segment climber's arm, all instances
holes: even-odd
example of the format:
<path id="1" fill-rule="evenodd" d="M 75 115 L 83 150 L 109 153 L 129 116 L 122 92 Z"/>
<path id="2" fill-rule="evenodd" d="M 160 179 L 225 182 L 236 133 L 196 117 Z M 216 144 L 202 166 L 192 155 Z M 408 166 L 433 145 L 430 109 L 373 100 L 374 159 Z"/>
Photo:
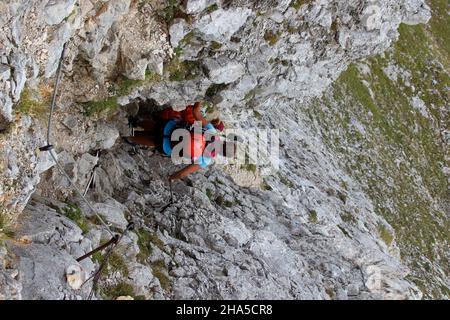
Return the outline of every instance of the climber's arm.
<path id="1" fill-rule="evenodd" d="M 169 176 L 169 180 L 173 181 L 176 180 L 183 178 L 192 173 L 200 169 L 201 168 L 200 165 L 196 164 L 191 164 L 175 173 Z"/>
<path id="2" fill-rule="evenodd" d="M 200 121 L 202 122 L 202 126 L 206 126 L 208 123 L 208 122 L 203 116 L 201 112 L 201 106 L 200 102 L 196 102 L 194 105 L 193 110 L 193 114 L 196 121 Z"/>

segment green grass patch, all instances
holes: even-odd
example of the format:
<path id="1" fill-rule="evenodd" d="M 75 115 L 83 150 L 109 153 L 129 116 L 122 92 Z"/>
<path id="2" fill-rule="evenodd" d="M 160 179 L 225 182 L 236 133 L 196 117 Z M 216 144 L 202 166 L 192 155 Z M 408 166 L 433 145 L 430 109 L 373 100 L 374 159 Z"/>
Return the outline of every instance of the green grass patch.
<path id="1" fill-rule="evenodd" d="M 392 243 L 394 238 L 392 234 L 389 231 L 387 227 L 383 224 L 379 224 L 378 226 L 378 230 L 380 237 L 383 241 L 389 247 Z"/>
<path id="2" fill-rule="evenodd" d="M 130 272 L 124 258 L 119 254 L 117 252 L 113 252 L 109 257 L 105 272 L 107 276 L 111 274 L 113 272 L 119 272 L 122 277 L 126 278 L 129 276 Z"/>
<path id="3" fill-rule="evenodd" d="M 161 77 L 156 73 L 146 69 L 145 76 L 145 80 L 136 80 L 130 79 L 123 77 L 119 77 L 115 84 L 110 88 L 110 92 L 111 96 L 107 98 L 101 100 L 93 101 L 86 102 L 81 104 L 83 108 L 83 114 L 88 117 L 93 116 L 100 113 L 108 111 L 113 111 L 118 110 L 119 106 L 117 101 L 119 97 L 128 95 L 135 89 L 161 80 Z"/>
<path id="4" fill-rule="evenodd" d="M 114 271 L 114 272 L 118 272 L 120 273 L 122 277 L 127 278 L 129 275 L 129 270 L 127 265 L 123 257 L 119 254 L 115 252 L 113 252 L 110 256 L 108 260 L 107 270 L 107 274 L 109 274 Z"/>
<path id="5" fill-rule="evenodd" d="M 280 182 L 287 186 L 287 187 L 292 188 L 294 187 L 294 184 L 290 179 L 283 175 L 279 174 L 279 176 Z"/>
<path id="6" fill-rule="evenodd" d="M 411 278 L 420 287 L 426 298 L 443 298 L 449 293 L 440 285 L 448 275 L 448 263 L 444 257 L 448 248 L 450 224 L 445 211 L 450 201 L 447 178 L 442 170 L 447 164 L 445 143 L 442 139 L 442 129 L 448 126 L 448 90 L 450 83 L 448 67 L 450 59 L 448 48 L 449 40 L 448 25 L 448 14 L 442 9 L 444 1 L 434 0 L 429 2 L 434 14 L 430 24 L 413 26 L 400 25 L 400 38 L 386 54 L 364 60 L 370 71 L 361 73 L 357 65 L 351 65 L 323 98 L 314 100 L 305 113 L 317 127 L 328 147 L 341 156 L 343 166 L 353 178 L 359 181 L 373 202 L 376 213 L 385 218 L 395 231 L 395 238 L 403 260 L 412 270 Z M 388 245 L 392 244 L 394 237 L 385 226 L 378 226 L 378 235 Z M 393 65 L 403 70 L 396 81 L 389 78 L 384 70 Z M 411 101 L 413 97 L 419 98 L 425 103 L 426 116 L 413 107 Z M 364 133 L 357 130 L 353 124 L 356 120 L 364 129 Z"/>
<path id="7" fill-rule="evenodd" d="M 211 5 L 205 9 L 206 13 L 208 13 L 208 14 L 213 12 L 219 9 L 218 5 L 217 4 L 213 4 Z"/>
<path id="8" fill-rule="evenodd" d="M 92 255 L 92 260 L 95 264 L 96 263 L 100 264 L 103 260 L 103 256 L 101 252 L 97 252 Z"/>
<path id="9" fill-rule="evenodd" d="M 134 289 L 132 285 L 128 283 L 123 281 L 111 286 L 106 286 L 101 288 L 100 292 L 102 296 L 106 297 L 108 299 L 116 299 L 121 296 L 129 296 L 134 297 L 135 295 Z"/>
<path id="10" fill-rule="evenodd" d="M 87 102 L 82 104 L 84 110 L 83 113 L 84 115 L 89 117 L 107 110 L 117 110 L 118 106 L 117 99 L 118 98 L 114 96 L 103 100 L 97 101 L 93 101 Z"/>
<path id="11" fill-rule="evenodd" d="M 235 205 L 232 201 L 226 200 L 223 196 L 219 195 L 220 196 L 215 197 L 215 199 L 213 198 L 216 204 L 220 206 L 230 208 L 234 206 Z"/>
<path id="12" fill-rule="evenodd" d="M 150 242 L 160 249 L 160 250 L 164 251 L 164 242 L 158 237 L 156 233 L 151 233 L 150 236 Z"/>
<path id="13" fill-rule="evenodd" d="M 341 214 L 341 218 L 344 222 L 349 223 L 355 223 L 357 222 L 356 218 L 352 215 L 353 214 L 347 211 L 345 211 Z"/>
<path id="14" fill-rule="evenodd" d="M 116 95 L 119 96 L 124 96 L 129 94 L 137 87 L 143 84 L 145 80 L 137 80 L 125 78 L 121 78 L 118 82 L 117 84 L 117 88 Z"/>
<path id="15" fill-rule="evenodd" d="M 195 36 L 193 31 L 191 31 L 185 35 L 181 41 L 184 44 L 190 44 L 194 38 Z"/>
<path id="16" fill-rule="evenodd" d="M 209 86 L 205 93 L 205 96 L 208 98 L 212 98 L 222 91 L 226 89 L 228 85 L 224 84 L 213 84 Z"/>
<path id="17" fill-rule="evenodd" d="M 175 48 L 174 51 L 175 56 L 179 56 L 178 57 L 183 53 L 183 49 L 179 46 Z"/>
<path id="18" fill-rule="evenodd" d="M 37 91 L 34 91 L 29 88 L 24 88 L 21 94 L 20 99 L 15 108 L 16 113 L 28 115 L 34 118 L 40 118 L 40 119 L 44 118 L 49 109 L 50 104 L 50 100 L 43 100 Z"/>
<path id="19" fill-rule="evenodd" d="M 266 180 L 263 180 L 260 187 L 261 189 L 267 191 L 271 191 L 273 190 L 271 186 L 270 186 Z"/>
<path id="20" fill-rule="evenodd" d="M 162 11 L 160 15 L 160 17 L 164 20 L 167 25 L 170 25 L 174 19 L 179 18 L 185 19 L 189 24 L 191 21 L 191 17 L 182 10 L 181 10 L 180 6 L 180 2 L 177 0 L 167 0 L 165 3 L 166 5 Z"/>
<path id="21" fill-rule="evenodd" d="M 60 213 L 64 215 L 71 220 L 76 223 L 78 227 L 82 230 L 83 234 L 88 232 L 89 230 L 89 223 L 87 219 L 84 215 L 79 207 L 74 204 L 70 203 L 68 203 L 61 211 Z"/>
<path id="22" fill-rule="evenodd" d="M 301 8 L 303 5 L 308 4 L 312 2 L 312 0 L 294 0 L 290 3 L 290 7 L 292 7 L 297 10 Z"/>
<path id="23" fill-rule="evenodd" d="M 134 232 L 137 234 L 138 238 L 138 243 L 137 241 L 140 250 L 139 254 L 137 256 L 138 261 L 142 262 L 143 264 L 152 253 L 153 249 L 151 245 L 151 240 L 152 236 L 150 232 L 144 229 L 139 229 Z"/>
<path id="24" fill-rule="evenodd" d="M 207 188 L 206 190 L 206 194 L 209 199 L 212 200 L 214 196 L 214 193 L 211 189 Z"/>
<path id="25" fill-rule="evenodd" d="M 255 110 L 253 110 L 254 117 L 258 120 L 262 120 L 263 117 L 262 114 Z"/>
<path id="26" fill-rule="evenodd" d="M 138 261 L 144 264 L 146 263 L 148 258 L 153 252 L 154 247 L 156 247 L 163 251 L 164 251 L 164 242 L 157 236 L 156 232 L 151 232 L 142 228 L 135 231 L 138 237 L 138 244 L 140 251 L 137 257 Z"/>
<path id="27" fill-rule="evenodd" d="M 211 50 L 216 51 L 220 50 L 222 48 L 222 44 L 216 41 L 212 41 L 210 45 Z"/>
<path id="28" fill-rule="evenodd" d="M 448 0 L 429 0 L 432 11 L 432 18 L 429 23 L 429 34 L 436 43 L 436 47 L 441 50 L 446 57 L 450 56 L 450 43 L 449 39 L 450 31 L 450 16 L 448 13 L 449 8 L 449 4 Z"/>
<path id="29" fill-rule="evenodd" d="M 241 169 L 246 170 L 244 171 L 253 172 L 251 173 L 256 174 L 257 170 L 257 165 L 255 164 L 250 163 L 246 163 L 246 164 L 241 165 Z"/>
<path id="30" fill-rule="evenodd" d="M 10 218 L 8 217 L 4 211 L 4 210 L 0 205 L 0 241 L 3 240 L 8 240 L 13 239 L 15 234 L 12 228 L 12 223 Z"/>
<path id="31" fill-rule="evenodd" d="M 202 72 L 199 62 L 186 60 L 182 61 L 178 57 L 174 57 L 172 60 L 165 64 L 165 72 L 168 77 L 170 81 L 177 81 L 192 80 L 200 76 Z"/>
<path id="32" fill-rule="evenodd" d="M 264 38 L 267 43 L 272 46 L 273 46 L 278 42 L 279 38 L 279 33 L 275 31 L 271 30 L 266 30 L 265 35 L 264 33 Z"/>
<path id="33" fill-rule="evenodd" d="M 157 260 L 151 264 L 152 272 L 154 276 L 158 279 L 162 288 L 166 291 L 170 290 L 171 283 L 166 273 L 167 272 L 167 268 L 163 260 Z"/>
<path id="34" fill-rule="evenodd" d="M 250 100 L 254 98 L 256 94 L 256 89 L 253 89 L 251 90 L 245 94 L 244 99 L 246 101 Z"/>
<path id="35" fill-rule="evenodd" d="M 309 221 L 312 223 L 316 224 L 318 223 L 318 219 L 317 212 L 314 210 L 310 210 L 309 213 Z"/>
<path id="36" fill-rule="evenodd" d="M 216 106 L 212 103 L 206 100 L 203 103 L 204 108 L 205 106 L 205 111 L 207 114 L 211 114 L 215 112 L 216 110 L 217 112 L 217 110 Z"/>

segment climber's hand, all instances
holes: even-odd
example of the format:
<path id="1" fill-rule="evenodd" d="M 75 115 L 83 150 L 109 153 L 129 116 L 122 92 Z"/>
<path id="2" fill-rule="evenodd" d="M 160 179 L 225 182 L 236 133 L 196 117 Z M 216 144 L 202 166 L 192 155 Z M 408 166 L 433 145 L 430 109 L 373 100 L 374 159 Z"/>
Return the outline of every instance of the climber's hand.
<path id="1" fill-rule="evenodd" d="M 193 114 L 196 121 L 200 121 L 202 122 L 202 126 L 206 126 L 208 123 L 208 122 L 203 116 L 201 112 L 201 106 L 200 102 L 196 102 L 194 105 L 193 110 Z"/>

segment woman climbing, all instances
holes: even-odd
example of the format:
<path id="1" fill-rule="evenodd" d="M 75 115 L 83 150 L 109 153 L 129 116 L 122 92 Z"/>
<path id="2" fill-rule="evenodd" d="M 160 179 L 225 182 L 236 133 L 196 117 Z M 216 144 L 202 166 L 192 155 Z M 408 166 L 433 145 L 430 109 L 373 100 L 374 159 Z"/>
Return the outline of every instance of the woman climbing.
<path id="1" fill-rule="evenodd" d="M 194 105 L 190 105 L 181 111 L 176 111 L 169 107 L 157 113 L 153 119 L 146 119 L 138 121 L 133 124 L 142 127 L 143 131 L 136 131 L 134 136 L 125 137 L 124 140 L 128 143 L 133 145 L 138 144 L 155 148 L 163 154 L 169 156 L 172 154 L 174 143 L 171 139 L 171 135 L 174 130 L 178 128 L 187 128 L 194 125 L 197 120 L 202 123 L 202 133 L 190 132 L 191 139 L 190 148 L 187 148 L 187 154 L 183 154 L 183 157 L 189 158 L 194 162 L 168 177 L 172 181 L 180 179 L 194 172 L 211 164 L 212 160 L 216 155 L 214 148 L 210 153 L 206 148 L 208 144 L 217 140 L 217 131 L 223 131 L 225 125 L 217 118 L 210 122 L 202 115 L 200 102 L 196 102 Z M 207 132 L 214 137 L 210 141 L 206 141 L 205 132 Z M 227 150 L 224 146 L 223 150 Z M 225 155 L 224 151 L 221 155 Z"/>

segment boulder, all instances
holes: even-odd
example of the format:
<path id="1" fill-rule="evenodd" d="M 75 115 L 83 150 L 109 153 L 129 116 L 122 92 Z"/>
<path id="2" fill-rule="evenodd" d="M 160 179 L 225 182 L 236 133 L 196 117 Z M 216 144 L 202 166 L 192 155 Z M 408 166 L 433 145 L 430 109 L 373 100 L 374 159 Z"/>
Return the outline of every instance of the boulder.
<path id="1" fill-rule="evenodd" d="M 12 110 L 13 104 L 11 98 L 7 95 L 6 95 L 1 92 L 0 93 L 0 131 L 5 130 L 8 126 L 13 120 L 13 108 Z"/>
<path id="2" fill-rule="evenodd" d="M 79 265 L 71 265 L 67 267 L 66 272 L 66 276 L 67 282 L 70 287 L 71 288 L 75 290 L 79 290 L 84 282 L 85 280 L 85 275 L 83 271 Z"/>
<path id="3" fill-rule="evenodd" d="M 194 23 L 193 27 L 198 30 L 205 40 L 212 40 L 220 42 L 226 42 L 245 24 L 248 17 L 252 15 L 252 10 L 245 8 L 235 8 L 227 10 L 219 9 L 214 11 L 206 15 Z"/>
<path id="4" fill-rule="evenodd" d="M 190 29 L 188 23 L 183 19 L 175 19 L 169 29 L 170 41 L 171 44 L 174 48 L 178 46 L 180 42 L 185 36 L 185 35 L 189 33 Z"/>
<path id="5" fill-rule="evenodd" d="M 224 59 L 209 59 L 204 61 L 205 67 L 208 73 L 208 76 L 211 81 L 216 84 L 227 84 L 233 82 L 237 80 L 244 75 L 245 71 L 245 67 L 241 63 Z"/>
<path id="6" fill-rule="evenodd" d="M 45 22 L 50 25 L 55 25 L 61 23 L 65 17 L 69 16 L 72 11 L 77 0 L 50 0 L 44 8 L 44 12 Z"/>
<path id="7" fill-rule="evenodd" d="M 188 0 L 185 7 L 186 13 L 191 14 L 196 14 L 201 12 L 210 6 L 216 4 L 218 0 Z"/>
<path id="8" fill-rule="evenodd" d="M 116 228 L 122 229 L 122 230 L 126 229 L 128 223 L 125 217 L 125 211 L 128 209 L 121 204 L 113 199 L 110 199 L 106 201 L 107 202 L 94 204 L 94 208 L 96 209 L 97 213 L 101 215 L 106 221 L 109 224 Z"/>

